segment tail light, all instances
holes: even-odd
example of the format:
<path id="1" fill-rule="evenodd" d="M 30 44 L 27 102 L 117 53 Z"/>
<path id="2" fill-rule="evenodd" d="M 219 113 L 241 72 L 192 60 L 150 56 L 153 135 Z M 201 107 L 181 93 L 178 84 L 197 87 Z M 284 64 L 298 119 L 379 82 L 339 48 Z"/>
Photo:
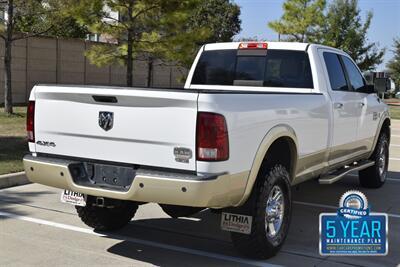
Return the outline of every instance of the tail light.
<path id="1" fill-rule="evenodd" d="M 27 110 L 27 124 L 26 122 L 27 134 L 28 142 L 35 142 L 34 131 L 34 118 L 35 106 L 35 102 L 33 101 L 29 101 L 28 107 Z"/>
<path id="2" fill-rule="evenodd" d="M 197 119 L 197 160 L 206 161 L 221 161 L 229 159 L 229 151 L 228 132 L 226 123 L 225 119 L 223 115 L 213 113 L 205 112 L 199 112 Z"/>

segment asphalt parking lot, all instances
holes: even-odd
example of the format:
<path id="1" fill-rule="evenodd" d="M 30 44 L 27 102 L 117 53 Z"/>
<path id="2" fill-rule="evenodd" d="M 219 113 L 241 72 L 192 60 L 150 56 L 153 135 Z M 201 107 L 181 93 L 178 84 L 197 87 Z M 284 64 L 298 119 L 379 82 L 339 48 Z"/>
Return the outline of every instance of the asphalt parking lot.
<path id="1" fill-rule="evenodd" d="M 208 211 L 204 211 L 190 218 L 170 219 L 156 204 L 147 204 L 140 207 L 133 221 L 125 229 L 109 234 L 94 232 L 83 224 L 77 216 L 74 207 L 60 202 L 60 190 L 34 184 L 0 190 L 0 266 L 58 266 L 62 265 L 75 266 L 146 266 L 150 265 L 163 266 L 271 266 L 275 265 L 292 266 L 400 266 L 400 121 L 392 123 L 392 133 L 388 181 L 382 188 L 377 190 L 359 188 L 358 179 L 355 173 L 332 185 L 320 185 L 315 181 L 310 181 L 293 189 L 294 200 L 292 221 L 288 238 L 281 252 L 275 258 L 265 261 L 256 261 L 240 257 L 236 252 L 230 242 L 229 233 L 219 230 L 220 215 Z M 318 217 L 321 212 L 334 212 L 343 193 L 352 189 L 359 189 L 365 193 L 374 212 L 385 212 L 389 214 L 389 255 L 381 257 L 321 257 L 318 252 Z"/>

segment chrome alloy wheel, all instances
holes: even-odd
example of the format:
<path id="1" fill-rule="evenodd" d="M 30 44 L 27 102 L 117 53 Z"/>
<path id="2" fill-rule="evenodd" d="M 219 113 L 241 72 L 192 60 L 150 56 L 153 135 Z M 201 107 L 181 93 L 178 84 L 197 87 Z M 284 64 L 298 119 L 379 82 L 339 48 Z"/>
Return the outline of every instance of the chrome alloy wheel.
<path id="1" fill-rule="evenodd" d="M 387 168 L 388 162 L 388 150 L 387 152 L 388 146 L 386 142 L 382 144 L 380 148 L 378 157 L 377 161 L 378 169 L 381 181 L 383 182 L 386 178 Z"/>
<path id="2" fill-rule="evenodd" d="M 282 226 L 284 214 L 284 196 L 281 188 L 277 185 L 275 185 L 270 192 L 268 198 L 266 207 L 265 220 L 265 229 L 268 237 L 273 238 L 277 235 Z"/>

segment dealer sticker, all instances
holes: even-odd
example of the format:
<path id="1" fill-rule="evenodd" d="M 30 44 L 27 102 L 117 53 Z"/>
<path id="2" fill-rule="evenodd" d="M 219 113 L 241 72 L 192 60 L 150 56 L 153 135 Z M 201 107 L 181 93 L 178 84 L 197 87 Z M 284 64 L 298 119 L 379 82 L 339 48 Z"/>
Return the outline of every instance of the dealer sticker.
<path id="1" fill-rule="evenodd" d="M 347 191 L 341 198 L 339 202 L 339 207 L 336 213 L 324 213 L 320 214 L 319 226 L 320 236 L 319 250 L 321 255 L 342 255 L 350 256 L 361 255 L 365 256 L 372 255 L 377 255 L 384 256 L 388 254 L 388 218 L 387 214 L 370 212 L 370 208 L 367 198 L 361 191 Z"/>
<path id="2" fill-rule="evenodd" d="M 236 232 L 244 234 L 251 234 L 252 216 L 243 215 L 239 214 L 235 214 L 222 212 L 221 217 L 221 229 L 227 231 Z"/>
<path id="3" fill-rule="evenodd" d="M 86 200 L 85 195 L 81 193 L 75 192 L 68 190 L 64 190 L 61 195 L 61 202 L 70 204 L 78 206 L 86 206 Z"/>

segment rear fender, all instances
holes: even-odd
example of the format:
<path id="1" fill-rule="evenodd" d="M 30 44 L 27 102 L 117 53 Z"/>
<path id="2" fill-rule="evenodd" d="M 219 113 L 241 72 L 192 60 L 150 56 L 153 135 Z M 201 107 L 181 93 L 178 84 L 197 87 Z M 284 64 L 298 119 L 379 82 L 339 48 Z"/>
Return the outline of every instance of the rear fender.
<path id="1" fill-rule="evenodd" d="M 258 149 L 253 162 L 252 167 L 250 171 L 245 191 L 241 200 L 236 206 L 240 206 L 244 204 L 249 197 L 251 193 L 257 178 L 260 169 L 264 159 L 269 149 L 274 142 L 278 139 L 282 137 L 286 137 L 291 139 L 295 145 L 295 155 L 291 155 L 292 157 L 292 162 L 290 171 L 291 181 L 292 181 L 295 174 L 296 167 L 297 161 L 297 152 L 298 144 L 296 135 L 293 129 L 288 125 L 284 124 L 280 124 L 272 128 L 264 137 Z"/>

